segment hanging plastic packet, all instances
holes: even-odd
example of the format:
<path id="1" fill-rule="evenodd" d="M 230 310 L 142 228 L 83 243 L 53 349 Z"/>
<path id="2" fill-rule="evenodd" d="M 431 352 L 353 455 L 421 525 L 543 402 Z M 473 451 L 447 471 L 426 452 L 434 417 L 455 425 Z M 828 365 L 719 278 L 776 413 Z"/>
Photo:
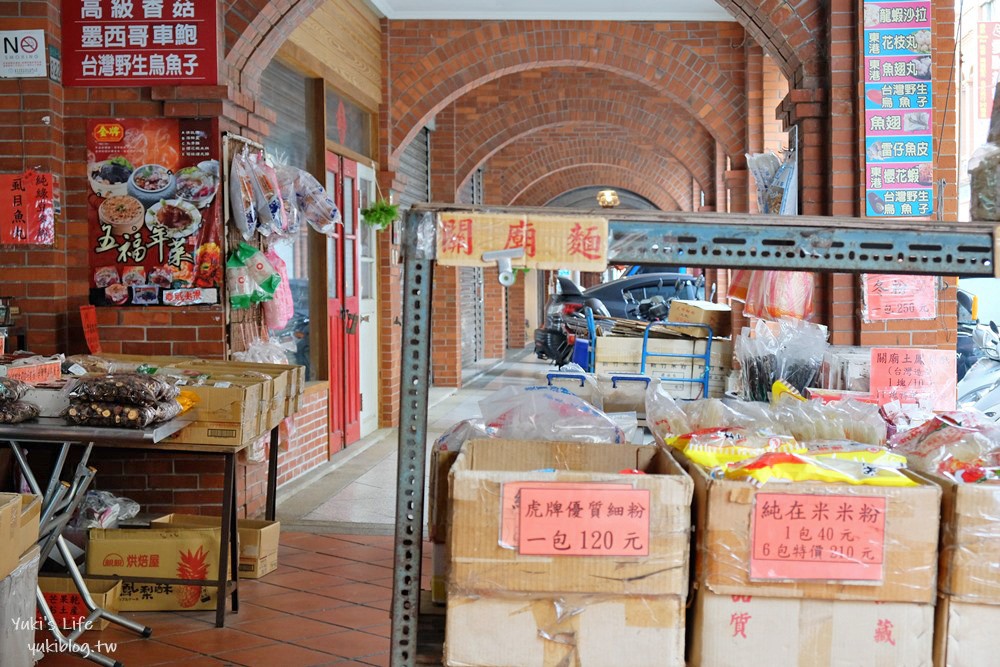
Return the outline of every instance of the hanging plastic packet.
<path id="1" fill-rule="evenodd" d="M 259 223 L 258 230 L 263 236 L 269 236 L 273 233 L 283 231 L 286 226 L 282 220 L 283 208 L 278 183 L 273 169 L 266 164 L 262 156 L 254 154 L 249 160 L 252 188 Z"/>
<path id="2" fill-rule="evenodd" d="M 254 195 L 249 161 L 244 153 L 237 153 L 233 158 L 230 173 L 230 199 L 232 220 L 245 240 L 251 239 L 257 230 L 258 224 L 257 214 L 254 204 Z"/>
<path id="3" fill-rule="evenodd" d="M 233 254 L 246 266 L 250 277 L 263 292 L 270 298 L 274 295 L 281 281 L 280 276 L 262 251 L 246 243 L 241 243 Z"/>
<path id="4" fill-rule="evenodd" d="M 268 249 L 264 257 L 269 261 L 279 276 L 280 280 L 273 299 L 264 303 L 264 314 L 267 327 L 272 331 L 279 331 L 285 328 L 294 313 L 294 305 L 288 278 L 286 264 L 273 249 Z"/>
<path id="5" fill-rule="evenodd" d="M 302 224 L 302 215 L 297 200 L 295 188 L 295 181 L 300 169 L 286 165 L 276 165 L 275 169 L 286 225 L 284 235 L 290 237 L 296 235 Z"/>
<path id="6" fill-rule="evenodd" d="M 341 214 L 333 200 L 322 186 L 312 175 L 300 169 L 295 179 L 295 190 L 298 206 L 307 223 L 318 232 L 327 235 L 333 235 L 337 224 L 342 224 Z"/>
<path id="7" fill-rule="evenodd" d="M 228 260 L 226 266 L 226 283 L 231 309 L 240 310 L 249 308 L 253 302 L 252 296 L 257 286 L 250 277 L 248 270 L 244 263 L 239 260 L 234 253 Z"/>

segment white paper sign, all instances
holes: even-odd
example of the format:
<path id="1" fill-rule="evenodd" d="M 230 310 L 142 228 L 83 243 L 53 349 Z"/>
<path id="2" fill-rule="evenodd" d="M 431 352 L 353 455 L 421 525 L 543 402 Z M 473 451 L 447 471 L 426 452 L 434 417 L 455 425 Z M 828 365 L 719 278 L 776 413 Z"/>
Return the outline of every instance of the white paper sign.
<path id="1" fill-rule="evenodd" d="M 0 78 L 13 78 L 46 77 L 47 73 L 46 64 L 48 55 L 45 45 L 45 34 L 43 29 L 28 30 L 0 31 Z"/>

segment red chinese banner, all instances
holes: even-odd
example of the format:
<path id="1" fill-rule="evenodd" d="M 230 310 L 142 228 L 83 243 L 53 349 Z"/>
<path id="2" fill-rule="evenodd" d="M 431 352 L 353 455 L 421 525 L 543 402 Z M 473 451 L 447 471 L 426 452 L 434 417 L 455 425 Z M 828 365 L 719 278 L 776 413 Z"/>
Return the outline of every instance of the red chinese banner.
<path id="1" fill-rule="evenodd" d="M 96 306 L 217 304 L 222 281 L 221 219 L 218 193 L 220 188 L 219 139 L 217 121 L 206 119 L 120 119 L 89 121 L 87 178 L 90 186 L 88 218 L 91 278 L 90 303 Z"/>
<path id="2" fill-rule="evenodd" d="M 54 239 L 53 176 L 48 173 L 29 170 L 21 174 L 0 174 L 0 245 L 53 245 Z"/>
<path id="3" fill-rule="evenodd" d="M 871 348 L 870 392 L 880 405 L 893 401 L 912 402 L 926 404 L 934 410 L 942 411 L 955 410 L 957 399 L 956 363 L 954 351 L 905 348 Z"/>
<path id="4" fill-rule="evenodd" d="M 991 115 L 992 105 L 998 74 L 1000 74 L 1000 22 L 979 22 L 977 28 L 978 61 L 976 70 L 978 119 L 989 119 Z"/>
<path id="5" fill-rule="evenodd" d="M 62 0 L 63 82 L 65 86 L 147 86 L 168 84 L 191 85 L 216 85 L 218 81 L 218 0 Z"/>
<path id="6" fill-rule="evenodd" d="M 100 342 L 96 309 L 94 305 L 86 305 L 80 307 L 81 320 L 85 338 L 88 348 L 91 354 L 102 354 L 102 347 Z"/>
<path id="7" fill-rule="evenodd" d="M 881 581 L 883 576 L 886 498 L 881 496 L 774 494 L 758 492 L 754 502 L 750 571 L 750 580 L 804 580 Z"/>
<path id="8" fill-rule="evenodd" d="M 868 322 L 894 320 L 934 319 L 937 315 L 936 276 L 865 274 L 862 279 L 863 287 L 864 319 Z"/>
<path id="9" fill-rule="evenodd" d="M 644 556 L 649 554 L 650 508 L 649 489 L 608 489 L 605 485 L 595 484 L 574 489 L 537 487 L 520 489 L 520 519 L 518 539 L 518 552 L 523 555 L 626 556 Z"/>

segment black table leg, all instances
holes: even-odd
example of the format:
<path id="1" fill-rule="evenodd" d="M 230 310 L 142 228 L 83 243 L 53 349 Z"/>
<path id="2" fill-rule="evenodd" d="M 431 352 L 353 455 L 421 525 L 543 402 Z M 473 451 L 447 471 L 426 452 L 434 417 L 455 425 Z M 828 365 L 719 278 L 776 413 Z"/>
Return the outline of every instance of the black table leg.
<path id="1" fill-rule="evenodd" d="M 234 553 L 237 548 L 235 532 L 236 520 L 235 453 L 225 453 L 225 461 L 223 499 L 221 522 L 220 551 L 217 587 L 216 626 L 222 628 L 225 624 L 228 572 L 230 563 L 234 561 Z M 233 571 L 234 586 L 233 591 L 233 610 L 236 611 L 238 606 L 237 587 L 237 576 L 238 566 Z"/>
<path id="2" fill-rule="evenodd" d="M 278 469 L 279 439 L 279 427 L 275 426 L 270 433 L 270 442 L 265 511 L 265 519 L 269 521 L 274 521 L 276 516 L 276 493 Z"/>

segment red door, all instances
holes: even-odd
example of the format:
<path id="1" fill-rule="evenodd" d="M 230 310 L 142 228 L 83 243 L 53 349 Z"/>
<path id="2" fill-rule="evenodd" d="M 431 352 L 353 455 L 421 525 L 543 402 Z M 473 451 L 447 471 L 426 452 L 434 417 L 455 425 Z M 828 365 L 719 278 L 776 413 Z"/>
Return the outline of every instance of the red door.
<path id="1" fill-rule="evenodd" d="M 329 401 L 331 454 L 360 438 L 360 402 L 358 326 L 358 225 L 357 163 L 328 152 L 326 158 L 328 186 L 343 217 L 343 224 L 327 242 L 328 311 L 330 396 Z"/>

